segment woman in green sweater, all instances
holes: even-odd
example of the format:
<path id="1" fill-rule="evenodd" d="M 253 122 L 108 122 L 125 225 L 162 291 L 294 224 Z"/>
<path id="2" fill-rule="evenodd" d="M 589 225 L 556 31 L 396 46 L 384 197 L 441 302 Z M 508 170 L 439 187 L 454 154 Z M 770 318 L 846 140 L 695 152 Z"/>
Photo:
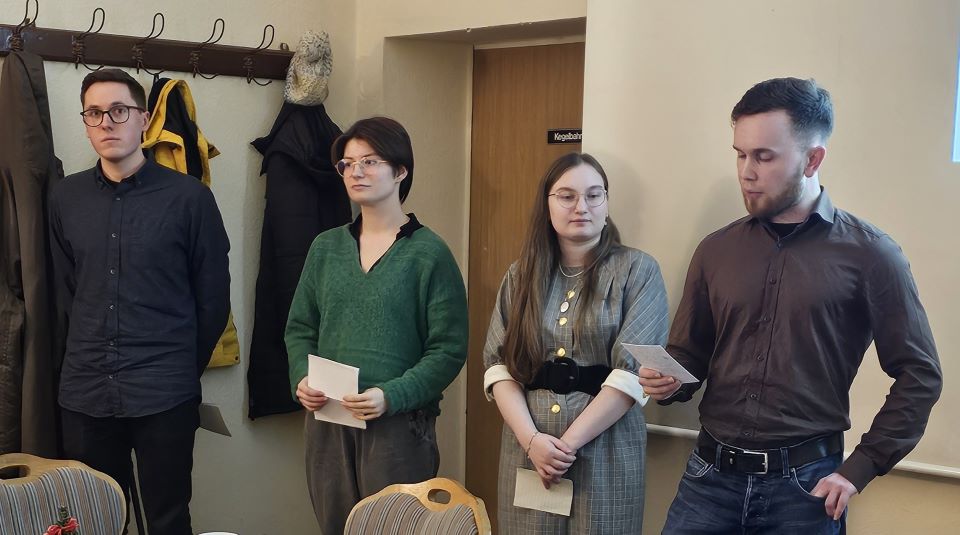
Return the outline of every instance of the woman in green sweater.
<path id="1" fill-rule="evenodd" d="M 376 117 L 358 121 L 333 143 L 332 154 L 350 198 L 362 211 L 353 223 L 320 234 L 312 243 L 290 311 L 285 335 L 293 395 L 308 411 L 305 427 L 307 481 L 314 509 L 323 534 L 341 533 L 351 508 L 362 498 L 374 494 L 389 484 L 419 482 L 436 476 L 439 463 L 435 424 L 443 391 L 459 373 L 466 358 L 468 329 L 466 297 L 461 273 L 448 247 L 436 234 L 401 209 L 413 182 L 414 160 L 409 136 L 402 126 L 392 119 Z M 343 406 L 368 425 L 365 430 L 316 420 L 311 413 L 327 403 L 339 403 L 307 385 L 307 354 L 313 354 L 359 368 L 359 394 L 344 396 Z"/>

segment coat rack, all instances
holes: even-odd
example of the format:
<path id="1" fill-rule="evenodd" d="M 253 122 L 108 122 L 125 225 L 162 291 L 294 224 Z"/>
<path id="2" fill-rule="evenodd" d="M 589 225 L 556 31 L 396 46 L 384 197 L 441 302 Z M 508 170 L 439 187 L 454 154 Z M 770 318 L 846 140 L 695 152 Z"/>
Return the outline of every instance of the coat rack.
<path id="1" fill-rule="evenodd" d="M 5 56 L 12 51 L 21 50 L 34 53 L 49 61 L 66 62 L 92 70 L 105 66 L 130 67 L 156 75 L 165 70 L 184 72 L 207 79 L 222 75 L 244 77 L 248 83 L 265 85 L 270 82 L 260 82 L 257 78 L 283 80 L 293 54 L 283 43 L 280 50 L 267 50 L 273 43 L 274 27 L 268 24 L 264 28 L 260 45 L 252 48 L 217 44 L 222 37 L 225 25 L 223 19 L 216 19 L 211 36 L 204 42 L 193 42 L 158 39 L 164 28 L 163 13 L 155 13 L 150 33 L 144 37 L 100 33 L 107 13 L 101 8 L 96 8 L 89 28 L 85 31 L 42 28 L 35 26 L 40 2 L 33 0 L 34 16 L 28 16 L 31 0 L 27 0 L 24 19 L 17 25 L 0 24 L 0 56 Z"/>

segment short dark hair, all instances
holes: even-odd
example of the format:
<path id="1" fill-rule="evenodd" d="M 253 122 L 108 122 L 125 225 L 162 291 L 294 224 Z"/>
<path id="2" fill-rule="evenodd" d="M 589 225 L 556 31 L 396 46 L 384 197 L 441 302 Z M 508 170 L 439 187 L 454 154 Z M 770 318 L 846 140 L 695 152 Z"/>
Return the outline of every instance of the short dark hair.
<path id="1" fill-rule="evenodd" d="M 829 92 L 820 86 L 812 79 L 806 80 L 788 77 L 772 79 L 758 83 L 748 90 L 734 107 L 730 117 L 734 125 L 740 117 L 780 110 L 784 110 L 791 119 L 794 134 L 805 142 L 810 142 L 818 135 L 825 141 L 833 131 L 833 107 Z"/>
<path id="2" fill-rule="evenodd" d="M 380 157 L 387 161 L 396 173 L 401 166 L 406 169 L 407 175 L 401 182 L 399 189 L 399 202 L 404 202 L 412 186 L 414 174 L 414 161 L 411 141 L 407 132 L 401 124 L 393 119 L 385 117 L 372 117 L 358 121 L 334 141 L 331 148 L 331 154 L 333 162 L 339 162 L 343 157 L 346 144 L 351 140 L 355 139 L 364 141 L 370 145 Z"/>
<path id="3" fill-rule="evenodd" d="M 142 108 L 146 109 L 146 97 L 144 88 L 130 75 L 126 72 L 120 69 L 112 68 L 106 68 L 91 72 L 84 77 L 81 87 L 81 105 L 85 104 L 84 100 L 86 91 L 94 84 L 101 82 L 116 82 L 121 83 L 127 86 L 136 105 Z"/>

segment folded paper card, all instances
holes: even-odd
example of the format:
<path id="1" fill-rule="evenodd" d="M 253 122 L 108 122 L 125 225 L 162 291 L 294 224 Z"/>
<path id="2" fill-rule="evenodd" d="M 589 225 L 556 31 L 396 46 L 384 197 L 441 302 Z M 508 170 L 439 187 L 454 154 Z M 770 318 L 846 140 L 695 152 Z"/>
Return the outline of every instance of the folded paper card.
<path id="1" fill-rule="evenodd" d="M 657 371 L 662 375 L 676 377 L 682 383 L 691 383 L 698 382 L 698 379 L 689 372 L 685 368 L 669 355 L 663 347 L 658 345 L 637 345 L 624 343 L 623 346 L 633 357 L 637 362 L 640 368 L 645 368 Z"/>
<path id="2" fill-rule="evenodd" d="M 549 489 L 545 489 L 538 473 L 534 471 L 518 468 L 517 472 L 514 503 L 512 504 L 516 507 L 538 510 L 559 515 L 570 516 L 573 493 L 573 481 L 563 478 L 560 483 L 550 485 Z"/>
<path id="3" fill-rule="evenodd" d="M 356 419 L 351 412 L 344 407 L 341 402 L 345 395 L 358 393 L 358 387 L 359 369 L 351 366 L 313 355 L 308 355 L 308 386 L 325 394 L 328 399 L 327 403 L 314 413 L 315 419 L 357 428 L 366 429 L 366 421 Z"/>

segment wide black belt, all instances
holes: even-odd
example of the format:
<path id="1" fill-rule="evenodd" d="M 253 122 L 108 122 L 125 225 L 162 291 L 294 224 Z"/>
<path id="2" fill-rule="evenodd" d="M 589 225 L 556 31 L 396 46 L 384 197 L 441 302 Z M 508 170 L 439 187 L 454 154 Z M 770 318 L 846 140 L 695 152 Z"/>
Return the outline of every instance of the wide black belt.
<path id="1" fill-rule="evenodd" d="M 611 372 L 611 367 L 602 365 L 584 366 L 578 366 L 574 360 L 567 357 L 558 357 L 551 361 L 546 361 L 541 367 L 532 382 L 524 386 L 529 390 L 548 389 L 558 394 L 568 394 L 574 391 L 578 391 L 594 396 L 598 395 L 604 382 Z"/>
<path id="2" fill-rule="evenodd" d="M 843 448 L 843 433 L 835 433 L 814 438 L 795 445 L 782 448 L 752 450 L 735 447 L 718 442 L 706 432 L 701 430 L 697 443 L 697 452 L 704 461 L 713 463 L 720 472 L 737 472 L 749 474 L 762 474 L 783 472 L 785 462 L 787 469 L 799 467 L 827 456 L 842 452 Z"/>

